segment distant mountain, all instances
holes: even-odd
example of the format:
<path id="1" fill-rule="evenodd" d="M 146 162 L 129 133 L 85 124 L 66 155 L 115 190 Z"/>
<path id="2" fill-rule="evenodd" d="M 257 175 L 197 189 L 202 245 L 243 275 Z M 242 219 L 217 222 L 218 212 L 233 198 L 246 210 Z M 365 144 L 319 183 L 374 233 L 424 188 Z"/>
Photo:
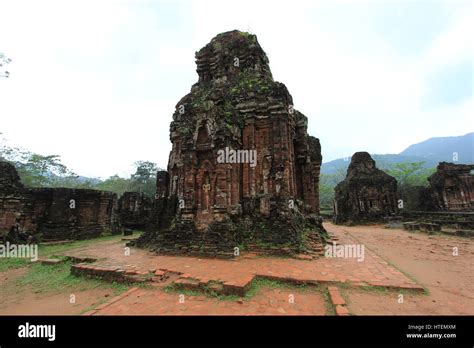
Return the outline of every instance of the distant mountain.
<path id="1" fill-rule="evenodd" d="M 474 163 L 474 131 L 473 133 L 469 133 L 463 136 L 453 137 L 439 137 L 431 138 L 425 141 L 410 146 L 399 154 L 401 155 L 408 156 L 415 156 L 424 158 L 428 160 L 432 159 L 437 161 L 442 160 L 449 161 L 453 161 L 453 153 L 458 153 L 458 161 L 462 163 Z"/>
<path id="2" fill-rule="evenodd" d="M 438 163 L 443 161 L 457 163 L 474 164 L 474 131 L 463 136 L 447 137 L 435 137 L 416 144 L 411 145 L 399 154 L 376 154 L 372 155 L 379 168 L 384 168 L 384 164 L 397 163 L 418 162 L 425 161 L 424 167 L 429 168 L 436 167 Z M 322 174 L 333 174 L 341 170 L 345 172 L 350 162 L 350 158 L 343 159 L 341 158 L 322 164 L 321 171 Z M 453 159 L 457 154 L 457 162 Z"/>

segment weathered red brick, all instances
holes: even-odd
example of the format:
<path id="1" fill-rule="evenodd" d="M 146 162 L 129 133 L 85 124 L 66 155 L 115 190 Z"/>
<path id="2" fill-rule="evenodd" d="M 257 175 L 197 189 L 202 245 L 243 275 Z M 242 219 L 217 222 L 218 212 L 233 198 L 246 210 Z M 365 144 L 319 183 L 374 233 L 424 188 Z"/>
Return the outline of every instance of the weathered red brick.
<path id="1" fill-rule="evenodd" d="M 336 308 L 336 315 L 341 316 L 349 315 L 350 314 L 348 309 L 344 306 L 340 305 L 337 305 Z"/>

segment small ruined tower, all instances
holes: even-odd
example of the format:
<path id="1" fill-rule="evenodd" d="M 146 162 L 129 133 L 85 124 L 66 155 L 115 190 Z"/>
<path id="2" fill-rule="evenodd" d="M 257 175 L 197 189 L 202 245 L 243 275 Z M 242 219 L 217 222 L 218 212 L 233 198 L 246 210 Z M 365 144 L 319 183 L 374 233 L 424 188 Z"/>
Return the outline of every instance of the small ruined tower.
<path id="1" fill-rule="evenodd" d="M 437 210 L 460 211 L 474 211 L 474 177 L 473 173 L 474 169 L 474 164 L 457 164 L 445 162 L 439 162 L 436 172 L 431 175 L 428 179 Z"/>
<path id="2" fill-rule="evenodd" d="M 346 224 L 382 221 L 384 217 L 398 212 L 397 203 L 397 183 L 396 179 L 377 168 L 375 162 L 367 152 L 356 152 L 352 157 L 351 162 L 348 168 L 346 178 L 336 186 L 335 190 L 334 213 L 334 223 L 339 224 L 348 223 Z"/>
<path id="3" fill-rule="evenodd" d="M 231 31 L 218 35 L 196 54 L 198 81 L 187 95 L 177 103 L 170 129 L 171 150 L 167 171 L 158 174 L 155 205 L 148 232 L 139 241 L 139 245 L 153 245 L 158 252 L 205 254 L 220 256 L 233 256 L 237 248 L 265 250 L 275 252 L 299 253 L 303 252 L 314 253 L 320 248 L 325 234 L 319 219 L 319 176 L 322 157 L 319 140 L 307 135 L 307 118 L 293 107 L 293 100 L 285 85 L 273 80 L 268 59 L 254 35 L 238 31 Z"/>

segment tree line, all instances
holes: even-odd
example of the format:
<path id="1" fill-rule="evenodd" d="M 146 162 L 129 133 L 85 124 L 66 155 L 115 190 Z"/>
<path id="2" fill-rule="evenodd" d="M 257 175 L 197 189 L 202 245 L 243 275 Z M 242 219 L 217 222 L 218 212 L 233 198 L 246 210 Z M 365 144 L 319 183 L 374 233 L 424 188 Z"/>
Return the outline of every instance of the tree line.
<path id="1" fill-rule="evenodd" d="M 42 155 L 21 148 L 8 146 L 2 138 L 0 141 L 0 160 L 12 163 L 16 168 L 23 184 L 27 187 L 54 187 L 75 188 L 94 189 L 114 192 L 119 196 L 127 191 L 131 191 L 142 192 L 151 197 L 155 196 L 156 188 L 156 173 L 159 169 L 155 163 L 148 161 L 138 161 L 134 162 L 134 173 L 128 178 L 123 178 L 115 174 L 104 180 L 97 178 L 92 178 L 82 177 L 76 174 L 63 164 L 59 155 Z"/>

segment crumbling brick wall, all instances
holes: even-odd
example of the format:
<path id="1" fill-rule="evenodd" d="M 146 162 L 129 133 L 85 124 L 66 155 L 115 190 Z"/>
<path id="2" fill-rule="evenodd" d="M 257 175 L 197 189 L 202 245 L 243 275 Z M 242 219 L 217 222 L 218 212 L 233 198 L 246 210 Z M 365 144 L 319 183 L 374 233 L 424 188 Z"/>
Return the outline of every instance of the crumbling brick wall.
<path id="1" fill-rule="evenodd" d="M 5 239 L 7 234 L 12 238 L 18 239 L 18 234 L 31 235 L 37 240 L 82 239 L 96 237 L 105 231 L 117 232 L 116 209 L 117 198 L 114 193 L 103 191 L 84 189 L 52 188 L 25 188 L 21 182 L 15 167 L 11 163 L 0 162 L 0 232 Z"/>
<path id="2" fill-rule="evenodd" d="M 28 190 L 33 203 L 33 209 L 38 225 L 38 230 L 41 234 L 42 240 L 81 239 L 93 238 L 99 236 L 105 232 L 117 232 L 113 222 L 114 207 L 117 198 L 115 194 L 110 192 L 87 189 L 51 188 L 36 188 Z"/>
<path id="3" fill-rule="evenodd" d="M 398 188 L 398 196 L 402 201 L 401 212 L 426 211 L 434 211 L 438 210 L 436 202 L 434 198 L 433 193 L 430 187 L 420 186 L 403 186 Z"/>
<path id="4" fill-rule="evenodd" d="M 148 223 L 152 207 L 152 199 L 147 196 L 146 194 L 138 192 L 124 192 L 118 200 L 118 215 L 120 222 L 122 228 L 131 230 L 138 229 L 144 229 Z"/>

